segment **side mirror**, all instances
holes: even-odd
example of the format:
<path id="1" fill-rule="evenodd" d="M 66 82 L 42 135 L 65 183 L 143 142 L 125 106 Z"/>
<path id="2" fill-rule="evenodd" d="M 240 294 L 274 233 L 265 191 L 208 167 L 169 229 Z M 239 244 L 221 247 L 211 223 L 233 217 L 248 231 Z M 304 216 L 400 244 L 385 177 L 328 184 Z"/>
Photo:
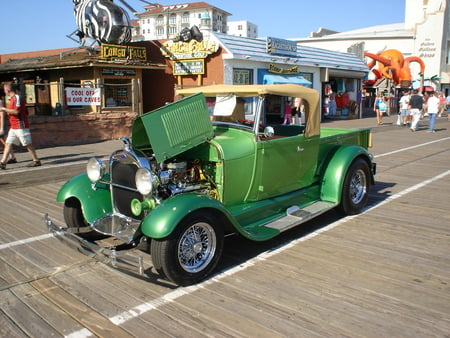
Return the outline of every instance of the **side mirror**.
<path id="1" fill-rule="evenodd" d="M 274 136 L 274 128 L 270 126 L 266 126 L 268 127 L 265 127 L 264 131 L 264 135 L 266 138 L 270 138 Z"/>

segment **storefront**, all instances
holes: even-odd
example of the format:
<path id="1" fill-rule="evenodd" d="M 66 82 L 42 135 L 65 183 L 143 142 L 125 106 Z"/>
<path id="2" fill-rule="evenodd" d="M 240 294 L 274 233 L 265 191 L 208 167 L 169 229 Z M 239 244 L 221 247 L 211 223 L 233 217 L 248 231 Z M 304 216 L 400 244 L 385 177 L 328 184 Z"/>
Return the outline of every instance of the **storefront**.
<path id="1" fill-rule="evenodd" d="M 65 145 L 113 139 L 129 135 L 132 122 L 137 114 L 143 114 L 142 71 L 152 71 L 155 77 L 164 69 L 165 65 L 150 63 L 147 59 L 147 48 L 139 46 L 102 45 L 99 51 L 94 52 L 83 49 L 62 52 L 57 54 L 34 56 L 23 58 L 13 58 L 0 64 L 0 83 L 14 81 L 26 99 L 36 146 Z"/>
<path id="2" fill-rule="evenodd" d="M 201 77 L 190 71 L 181 74 L 177 73 L 177 79 L 176 84 L 178 88 L 222 83 L 227 84 L 266 84 L 293 83 L 313 88 L 323 93 L 322 102 L 324 106 L 323 116 L 328 117 L 329 113 L 326 99 L 333 93 L 338 94 L 340 90 L 346 93 L 350 102 L 335 111 L 335 117 L 344 118 L 357 118 L 361 117 L 360 110 L 361 83 L 369 70 L 364 63 L 353 54 L 341 53 L 320 49 L 299 46 L 293 41 L 275 38 L 255 39 L 210 32 L 205 35 L 206 42 L 219 48 L 204 58 L 201 69 Z M 298 109 L 303 109 L 303 114 L 308 115 L 308 106 L 306 101 L 302 103 L 301 98 L 289 98 L 281 99 L 275 97 L 267 103 L 267 116 L 272 121 L 280 121 L 283 117 L 284 106 L 288 103 L 298 105 Z M 245 102 L 245 119 L 252 119 L 253 109 L 252 102 Z M 174 46 L 174 42 L 165 42 L 163 46 L 163 50 L 170 46 Z M 184 42 L 176 42 L 176 48 L 182 51 Z M 190 70 L 187 66 L 181 68 Z"/>

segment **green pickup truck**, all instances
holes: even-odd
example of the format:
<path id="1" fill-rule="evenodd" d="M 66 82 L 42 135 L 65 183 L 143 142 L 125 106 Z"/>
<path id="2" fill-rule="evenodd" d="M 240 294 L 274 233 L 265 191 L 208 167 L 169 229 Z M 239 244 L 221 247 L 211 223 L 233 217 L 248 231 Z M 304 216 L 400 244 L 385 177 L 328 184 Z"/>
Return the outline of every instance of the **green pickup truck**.
<path id="1" fill-rule="evenodd" d="M 375 165 L 368 151 L 371 141 L 370 129 L 342 129 L 320 128 L 319 93 L 313 89 L 291 84 L 274 85 L 217 85 L 178 90 L 176 95 L 182 99 L 138 117 L 132 126 L 132 137 L 123 139 L 124 147 L 112 153 L 107 164 L 94 157 L 87 162 L 87 171 L 69 180 L 59 191 L 56 200 L 64 203 L 64 217 L 67 226 L 57 226 L 47 217 L 47 225 L 58 236 L 109 259 L 113 265 L 118 264 L 121 251 L 127 251 L 126 257 L 130 257 L 130 249 L 145 249 L 150 253 L 154 268 L 163 277 L 178 285 L 190 285 L 202 280 L 213 272 L 222 254 L 225 234 L 236 233 L 252 241 L 264 241 L 334 208 L 345 215 L 358 213 L 366 204 L 370 187 L 374 183 Z M 273 102 L 293 102 L 298 97 L 308 106 L 305 125 L 290 124 L 284 125 L 269 116 Z M 114 239 L 114 246 L 101 246 L 106 237 Z M 137 267 L 142 274 L 145 270 L 140 259 L 136 264 L 126 262 Z"/>

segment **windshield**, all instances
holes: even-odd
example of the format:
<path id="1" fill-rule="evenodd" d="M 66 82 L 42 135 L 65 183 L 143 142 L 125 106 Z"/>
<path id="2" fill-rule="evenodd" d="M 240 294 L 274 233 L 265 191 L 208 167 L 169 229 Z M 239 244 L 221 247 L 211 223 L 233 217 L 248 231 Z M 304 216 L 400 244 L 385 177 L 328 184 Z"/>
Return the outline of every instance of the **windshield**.
<path id="1" fill-rule="evenodd" d="M 241 123 L 246 120 L 253 121 L 255 118 L 255 114 L 257 98 L 255 97 L 237 97 L 231 94 L 227 94 L 223 95 L 218 95 L 214 97 L 206 97 L 206 101 L 211 121 L 235 123 Z"/>

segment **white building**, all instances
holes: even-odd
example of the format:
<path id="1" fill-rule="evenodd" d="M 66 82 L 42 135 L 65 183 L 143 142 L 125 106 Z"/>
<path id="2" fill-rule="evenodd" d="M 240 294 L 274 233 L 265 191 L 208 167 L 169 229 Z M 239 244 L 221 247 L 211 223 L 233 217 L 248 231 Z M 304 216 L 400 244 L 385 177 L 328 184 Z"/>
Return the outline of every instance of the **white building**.
<path id="1" fill-rule="evenodd" d="M 208 30 L 216 32 L 226 33 L 228 22 L 228 17 L 232 14 L 204 2 L 194 2 L 167 6 L 157 4 L 144 6 L 145 12 L 136 14 L 138 18 L 138 26 L 133 35 L 133 41 L 169 39 L 173 39 L 185 28 L 190 28 L 194 25 L 198 27 L 206 25 Z"/>
<path id="2" fill-rule="evenodd" d="M 416 56 L 421 58 L 425 64 L 425 85 L 433 86 L 435 89 L 450 92 L 450 8 L 449 0 L 405 0 L 405 22 L 387 25 L 369 27 L 351 31 L 336 33 L 321 29 L 316 33 L 312 33 L 310 37 L 292 39 L 303 46 L 312 46 L 344 52 L 352 52 L 363 58 L 363 52 L 369 52 L 375 54 L 388 49 L 396 49 L 403 53 L 404 57 Z M 420 87 L 419 67 L 418 63 L 410 63 L 413 79 L 413 87 Z M 372 59 L 366 58 L 367 63 Z"/>
<path id="3" fill-rule="evenodd" d="M 258 26 L 248 21 L 242 20 L 244 21 L 232 21 L 228 22 L 228 26 L 227 33 L 231 35 L 240 36 L 244 37 L 257 38 L 258 36 Z"/>

